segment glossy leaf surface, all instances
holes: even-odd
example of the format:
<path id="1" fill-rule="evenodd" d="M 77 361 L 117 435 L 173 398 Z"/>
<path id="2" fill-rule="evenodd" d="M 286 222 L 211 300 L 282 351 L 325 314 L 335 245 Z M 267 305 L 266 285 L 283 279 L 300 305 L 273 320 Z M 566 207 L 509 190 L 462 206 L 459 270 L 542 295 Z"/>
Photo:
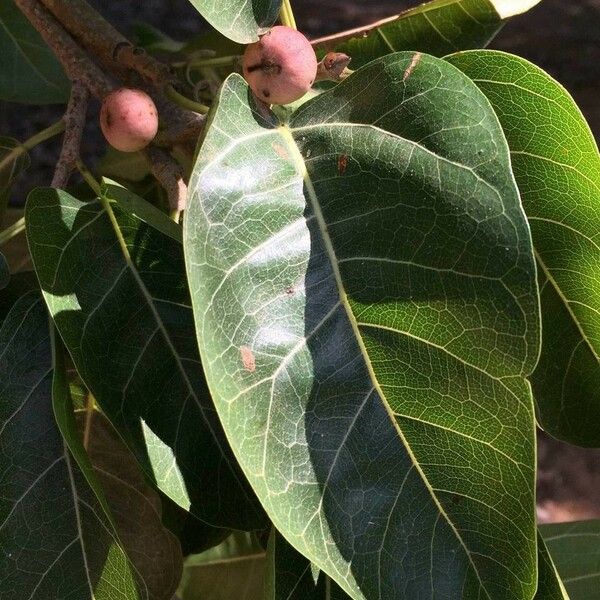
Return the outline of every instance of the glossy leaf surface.
<path id="1" fill-rule="evenodd" d="M 81 377 L 147 472 L 165 494 L 206 522 L 223 526 L 254 527 L 262 523 L 262 513 L 241 474 L 234 464 L 206 388 L 193 334 L 193 322 L 185 279 L 181 244 L 108 201 L 81 202 L 61 190 L 39 189 L 30 194 L 26 211 L 28 240 L 33 260 L 47 304 Z"/>
<path id="2" fill-rule="evenodd" d="M 565 89 L 539 68 L 518 57 L 499 52 L 476 51 L 453 55 L 447 59 L 469 75 L 487 96 L 499 117 L 509 143 L 513 168 L 530 224 L 539 267 L 543 326 L 543 341 L 541 359 L 531 379 L 541 424 L 551 434 L 570 443 L 588 446 L 600 446 L 600 275 L 600 156 L 597 145 L 581 112 Z"/>
<path id="3" fill-rule="evenodd" d="M 281 0 L 189 0 L 192 4 L 209 23 L 221 33 L 233 41 L 244 44 L 250 43 L 258 39 L 258 35 L 272 25 L 277 18 L 281 4 Z"/>
<path id="4" fill-rule="evenodd" d="M 505 138 L 489 103 L 472 82 L 444 60 L 400 52 L 374 62 L 298 110 L 289 125 L 280 125 L 273 116 L 253 104 L 244 80 L 233 74 L 223 86 L 190 183 L 191 196 L 184 227 L 184 246 L 199 344 L 209 387 L 227 435 L 239 461 L 279 532 L 293 545 L 355 598 L 429 597 L 434 593 L 451 598 L 531 598 L 537 582 L 534 507 L 534 431 L 531 396 L 525 379 L 536 363 L 539 342 L 537 291 L 529 232 L 511 171 Z"/>
<path id="5" fill-rule="evenodd" d="M 502 26 L 504 19 L 513 14 L 519 7 L 514 7 L 511 12 L 506 6 L 499 15 L 498 3 L 490 0 L 434 0 L 404 11 L 398 15 L 364 27 L 319 39 L 313 42 L 317 49 L 334 50 L 346 53 L 352 57 L 351 68 L 356 68 L 384 55 L 401 50 L 408 50 L 426 52 L 433 55 L 440 56 L 459 50 L 484 47 L 490 42 Z M 515 2 L 513 4 L 528 4 L 525 2 Z"/>
<path id="6" fill-rule="evenodd" d="M 600 521 L 596 520 L 544 525 L 540 527 L 542 535 L 565 585 L 571 600 L 588 600 L 595 597 L 600 587 Z"/>
<path id="7" fill-rule="evenodd" d="M 61 437 L 52 411 L 52 355 L 48 316 L 42 300 L 37 292 L 30 292 L 18 300 L 6 318 L 0 331 L 0 462 L 2 469 L 0 480 L 0 599 L 7 600 L 22 598 L 45 600 L 49 598 L 76 598 L 80 600 L 136 600 L 148 597 L 143 583 L 136 583 L 137 577 L 104 512 Z"/>
<path id="8" fill-rule="evenodd" d="M 49 104 L 66 102 L 69 97 L 70 84 L 61 66 L 39 34 L 15 5 L 13 0 L 1 0 L 0 5 L 0 99 L 8 101 L 29 104 Z"/>

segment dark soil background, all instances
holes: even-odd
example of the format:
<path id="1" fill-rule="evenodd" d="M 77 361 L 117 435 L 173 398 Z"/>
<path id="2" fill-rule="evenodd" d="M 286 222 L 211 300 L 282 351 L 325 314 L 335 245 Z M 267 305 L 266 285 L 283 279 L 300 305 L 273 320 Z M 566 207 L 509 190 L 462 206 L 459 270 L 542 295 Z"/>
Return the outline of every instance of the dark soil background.
<path id="1" fill-rule="evenodd" d="M 492 47 L 520 55 L 539 65 L 562 83 L 573 95 L 585 114 L 596 136 L 600 140 L 600 0 L 544 0 L 527 14 L 515 18 L 504 28 L 493 43 Z M 586 518 L 600 518 L 600 450 L 586 450 L 570 446 L 539 433 L 538 516 L 541 522 L 576 520 Z M 293 5 L 299 26 L 310 38 L 365 24 L 397 13 L 420 2 L 415 0 L 294 0 Z M 187 0 L 132 0 L 116 2 L 112 0 L 90 0 L 93 5 L 125 34 L 130 36 L 132 24 L 136 21 L 146 22 L 160 28 L 175 39 L 184 40 L 204 30 L 205 24 Z M 26 107 L 0 102 L 0 134 L 23 140 L 55 121 L 62 113 L 62 107 Z M 13 202 L 20 205 L 31 187 L 48 184 L 60 146 L 59 140 L 54 140 L 32 151 L 32 166 L 15 190 Z M 91 163 L 103 153 L 105 147 L 94 122 L 89 123 L 82 148 L 85 158 Z"/>

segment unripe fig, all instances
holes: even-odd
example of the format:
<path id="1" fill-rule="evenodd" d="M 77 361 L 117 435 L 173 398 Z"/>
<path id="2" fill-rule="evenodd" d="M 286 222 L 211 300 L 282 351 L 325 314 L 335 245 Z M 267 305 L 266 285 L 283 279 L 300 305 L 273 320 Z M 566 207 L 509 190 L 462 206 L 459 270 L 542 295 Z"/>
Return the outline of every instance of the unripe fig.
<path id="1" fill-rule="evenodd" d="M 275 26 L 256 42 L 247 46 L 243 58 L 243 73 L 246 80 L 257 97 L 270 104 L 288 104 L 302 97 L 310 88 L 314 81 L 317 70 L 317 61 L 315 53 L 310 43 L 304 35 L 294 29 L 284 26 Z"/>
<path id="2" fill-rule="evenodd" d="M 158 115 L 156 107 L 152 99 L 144 92 L 138 89 L 120 88 L 107 95 L 103 101 L 100 114 L 100 123 L 103 134 L 110 145 L 116 149 L 125 152 L 134 152 L 140 150 L 149 144 L 156 135 L 158 128 Z"/>

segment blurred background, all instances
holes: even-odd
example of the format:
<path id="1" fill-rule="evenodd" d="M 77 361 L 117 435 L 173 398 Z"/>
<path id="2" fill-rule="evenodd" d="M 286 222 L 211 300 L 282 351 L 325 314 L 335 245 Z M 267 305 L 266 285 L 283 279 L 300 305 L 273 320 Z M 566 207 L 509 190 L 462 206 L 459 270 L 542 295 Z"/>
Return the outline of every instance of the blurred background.
<path id="1" fill-rule="evenodd" d="M 510 21 L 492 43 L 491 47 L 520 55 L 545 69 L 571 92 L 588 120 L 597 140 L 600 140 L 600 0 L 544 0 L 531 11 Z M 538 517 L 541 522 L 564 521 L 600 517 L 600 450 L 584 450 L 567 445 L 539 433 Z M 175 39 L 184 41 L 204 30 L 206 25 L 187 0 L 121 0 L 89 0 L 101 13 L 126 35 L 131 36 L 135 22 L 144 22 L 159 28 Z M 310 37 L 317 37 L 341 30 L 356 27 L 396 14 L 421 2 L 417 0 L 291 0 L 299 27 Z M 22 141 L 59 119 L 64 110 L 62 106 L 38 107 L 25 107 L 0 101 L 0 135 L 13 137 Z M 60 147 L 60 138 L 37 147 L 31 154 L 32 165 L 25 177 L 21 177 L 13 192 L 12 202 L 15 206 L 23 204 L 28 190 L 35 186 L 49 184 Z M 91 165 L 105 151 L 105 143 L 98 130 L 95 120 L 91 119 L 85 133 L 82 153 Z M 99 110 L 95 104 L 91 110 Z"/>

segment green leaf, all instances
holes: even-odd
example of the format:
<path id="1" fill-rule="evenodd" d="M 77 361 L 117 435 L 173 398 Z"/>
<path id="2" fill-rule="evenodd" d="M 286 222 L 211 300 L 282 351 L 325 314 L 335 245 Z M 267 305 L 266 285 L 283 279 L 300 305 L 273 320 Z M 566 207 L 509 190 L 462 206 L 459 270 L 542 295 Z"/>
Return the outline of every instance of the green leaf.
<path id="1" fill-rule="evenodd" d="M 349 598 L 327 575 L 313 566 L 308 559 L 299 553 L 273 528 L 269 540 L 266 562 L 265 593 L 264 600 L 345 600 Z"/>
<path id="2" fill-rule="evenodd" d="M 592 134 L 579 109 L 566 91 L 542 70 L 521 58 L 496 51 L 478 51 L 458 54 L 447 58 L 472 78 L 489 99 L 501 122 L 509 144 L 513 168 L 531 228 L 540 274 L 543 329 L 544 334 L 540 361 L 531 379 L 541 424 L 552 435 L 571 443 L 586 446 L 600 446 L 600 275 L 600 155 Z"/>
<path id="3" fill-rule="evenodd" d="M 144 589 L 137 591 L 136 576 L 101 507 L 66 446 L 55 423 L 52 408 L 52 355 L 48 316 L 38 293 L 32 292 L 22 297 L 7 316 L 0 331 L 0 463 L 3 467 L 0 483 L 0 597 L 39 600 L 51 598 L 71 598 L 97 600 L 135 600 L 148 597 Z"/>
<path id="4" fill-rule="evenodd" d="M 537 585 L 534 504 L 534 422 L 532 400 L 525 378 L 537 361 L 539 339 L 539 310 L 530 235 L 510 168 L 508 149 L 499 124 L 487 100 L 468 78 L 443 60 L 401 52 L 371 63 L 328 92 L 304 104 L 285 126 L 254 104 L 243 78 L 232 74 L 219 93 L 190 184 L 190 198 L 184 224 L 184 248 L 201 355 L 212 397 L 234 452 L 277 529 L 298 550 L 339 583 L 354 598 L 420 597 L 429 594 L 431 584 L 450 598 L 530 599 Z"/>
<path id="5" fill-rule="evenodd" d="M 352 57 L 352 68 L 360 67 L 375 59 L 393 52 L 404 50 L 418 51 L 440 56 L 459 50 L 484 47 L 493 39 L 502 26 L 505 19 L 529 8 L 541 0 L 513 0 L 508 2 L 500 0 L 434 0 L 404 11 L 400 14 L 367 26 L 318 39 L 313 42 L 316 48 L 322 50 L 333 50 L 346 53 Z"/>
<path id="6" fill-rule="evenodd" d="M 37 189 L 30 194 L 26 209 L 27 232 L 32 258 L 47 304 L 79 374 L 148 474 L 166 495 L 207 523 L 224 527 L 261 527 L 264 517 L 229 450 L 205 384 L 193 332 L 192 315 L 184 272 L 182 249 L 180 244 L 107 200 L 82 202 L 59 190 Z"/>
<path id="7" fill-rule="evenodd" d="M 182 579 L 177 595 L 183 600 L 264 600 L 262 595 L 265 564 L 265 551 L 257 541 L 255 534 L 236 532 L 219 545 L 203 553 L 191 556 L 186 560 Z"/>
<path id="8" fill-rule="evenodd" d="M 570 600 L 566 591 L 550 554 L 542 536 L 538 530 L 538 588 L 533 600 Z"/>
<path id="9" fill-rule="evenodd" d="M 0 54 L 3 63 L 0 69 L 0 99 L 12 102 L 43 105 L 67 102 L 69 96 L 70 84 L 61 66 L 38 32 L 31 25 L 27 19 L 15 5 L 13 0 L 3 0 L 0 4 Z"/>
<path id="10" fill-rule="evenodd" d="M 108 201 L 117 203 L 125 211 L 141 221 L 152 227 L 161 233 L 180 243 L 182 242 L 182 230 L 180 226 L 163 212 L 142 198 L 131 192 L 126 188 L 117 183 L 104 177 L 101 184 L 101 193 Z"/>
<path id="11" fill-rule="evenodd" d="M 15 304 L 22 296 L 31 291 L 39 288 L 35 274 L 31 271 L 27 272 L 14 273 L 10 275 L 10 279 L 0 295 L 0 325 Z"/>
<path id="12" fill-rule="evenodd" d="M 146 482 L 137 462 L 105 417 L 90 404 L 88 392 L 86 406 L 75 415 L 66 370 L 62 344 L 55 340 L 54 351 L 53 408 L 59 429 L 73 457 L 96 497 L 127 555 L 139 581 L 143 581 L 144 594 L 151 600 L 160 600 L 172 597 L 180 578 L 182 567 L 181 549 L 177 540 L 162 524 L 160 497 Z"/>
<path id="13" fill-rule="evenodd" d="M 259 34 L 272 25 L 277 18 L 281 4 L 281 0 L 190 0 L 191 3 L 210 24 L 221 33 L 237 43 L 246 44 L 256 41 Z"/>
<path id="14" fill-rule="evenodd" d="M 21 149 L 21 143 L 12 138 L 0 137 L 0 226 L 2 223 L 2 217 L 5 209 L 8 204 L 12 186 L 17 177 L 28 167 L 30 163 L 29 154 Z"/>
<path id="15" fill-rule="evenodd" d="M 590 600 L 597 597 L 600 581 L 600 520 L 542 525 L 540 530 L 565 586 L 572 600 Z"/>
<path id="16" fill-rule="evenodd" d="M 10 274 L 9 270 L 8 265 L 4 256 L 0 252 L 0 290 L 4 289 L 8 284 L 10 280 Z"/>

